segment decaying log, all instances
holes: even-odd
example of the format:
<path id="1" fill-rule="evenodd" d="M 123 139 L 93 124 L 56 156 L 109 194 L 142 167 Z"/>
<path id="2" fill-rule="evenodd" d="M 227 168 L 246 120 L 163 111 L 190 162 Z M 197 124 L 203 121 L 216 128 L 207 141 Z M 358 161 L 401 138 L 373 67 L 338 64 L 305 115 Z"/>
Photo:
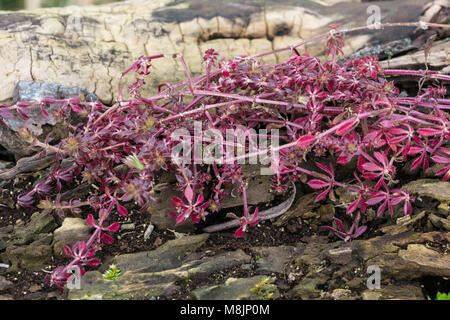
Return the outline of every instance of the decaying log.
<path id="1" fill-rule="evenodd" d="M 450 73 L 449 64 L 450 66 L 450 43 L 447 41 L 442 41 L 436 43 L 432 46 L 426 61 L 430 70 L 438 70 L 444 73 Z M 425 53 L 423 49 L 418 51 L 402 56 L 391 59 L 386 60 L 381 62 L 382 68 L 401 69 L 425 69 Z"/>
<path id="2" fill-rule="evenodd" d="M 16 176 L 21 173 L 30 172 L 35 172 L 43 169 L 55 163 L 56 163 L 56 158 L 54 154 L 50 154 L 43 156 L 39 154 L 36 154 L 32 156 L 19 159 L 14 167 L 8 170 L 6 170 L 0 173 L 0 180 L 8 180 L 12 179 Z"/>
<path id="3" fill-rule="evenodd" d="M 95 94 L 105 103 L 112 103 L 116 97 L 119 74 L 141 55 L 182 53 L 193 74 L 202 72 L 201 56 L 207 48 L 215 48 L 222 57 L 230 58 L 242 54 L 254 54 L 288 46 L 328 30 L 328 24 L 337 23 L 344 27 L 365 26 L 370 15 L 367 11 L 368 6 L 375 4 L 380 8 L 382 22 L 396 22 L 415 21 L 419 19 L 425 5 L 433 2 L 428 0 L 408 0 L 368 2 L 337 0 L 332 1 L 284 0 L 239 0 L 233 1 L 211 0 L 188 0 L 184 1 L 153 0 L 140 3 L 121 3 L 92 7 L 71 7 L 0 13 L 0 79 L 0 102 L 10 102 L 14 86 L 20 80 L 30 80 L 42 82 L 56 82 L 63 85 L 82 87 Z M 390 31 L 373 31 L 348 34 L 344 52 L 350 53 L 368 43 L 392 41 L 412 36 L 413 28 L 401 28 Z M 169 57 L 155 62 L 145 94 L 152 94 L 159 83 L 185 80 L 185 73 L 177 61 Z M 301 48 L 313 55 L 323 55 L 323 41 Z M 264 58 L 263 62 L 270 63 L 285 57 L 289 52 Z"/>

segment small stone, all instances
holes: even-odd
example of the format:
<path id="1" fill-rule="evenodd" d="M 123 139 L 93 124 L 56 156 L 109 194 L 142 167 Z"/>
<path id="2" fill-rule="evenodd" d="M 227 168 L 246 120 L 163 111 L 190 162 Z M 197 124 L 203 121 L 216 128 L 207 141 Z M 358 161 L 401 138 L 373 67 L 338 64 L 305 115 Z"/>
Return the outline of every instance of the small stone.
<path id="1" fill-rule="evenodd" d="M 7 280 L 5 277 L 1 276 L 0 277 L 0 292 L 6 291 L 7 290 L 13 286 L 13 284 L 12 282 Z"/>
<path id="2" fill-rule="evenodd" d="M 450 219 L 445 219 L 433 214 L 430 214 L 429 219 L 433 225 L 437 228 L 447 230 L 445 231 L 450 231 Z"/>
<path id="3" fill-rule="evenodd" d="M 53 299 L 58 298 L 58 294 L 56 292 L 52 291 L 53 292 L 49 292 L 47 295 L 47 299 L 50 300 L 48 299 Z"/>
<path id="4" fill-rule="evenodd" d="M 159 237 L 157 237 L 154 242 L 153 245 L 155 248 L 161 246 L 163 242 L 163 240 Z"/>
<path id="5" fill-rule="evenodd" d="M 354 298 L 353 292 L 351 290 L 345 289 L 336 289 L 332 291 L 331 297 L 335 300 L 348 300 Z"/>
<path id="6" fill-rule="evenodd" d="M 318 212 L 320 219 L 321 222 L 332 222 L 335 214 L 335 208 L 333 204 L 327 204 L 319 207 Z"/>
<path id="7" fill-rule="evenodd" d="M 349 281 L 346 283 L 349 288 L 352 289 L 358 289 L 360 287 L 362 283 L 364 283 L 363 279 L 359 278 L 353 278 L 353 279 Z"/>
<path id="8" fill-rule="evenodd" d="M 0 237 L 0 252 L 4 250 L 7 246 L 7 244 L 5 240 Z"/>
<path id="9" fill-rule="evenodd" d="M 87 241 L 91 234 L 92 227 L 88 225 L 84 219 L 67 217 L 64 220 L 61 227 L 55 230 L 54 235 L 53 248 L 54 252 L 57 257 L 65 257 L 63 251 L 63 247 L 66 245 L 70 246 L 70 247 L 78 241 Z"/>
<path id="10" fill-rule="evenodd" d="M 361 295 L 363 300 L 380 300 L 380 299 L 382 295 L 380 292 L 376 291 L 371 291 L 367 290 L 363 292 L 362 293 Z"/>
<path id="11" fill-rule="evenodd" d="M 271 180 L 272 176 L 268 175 L 260 175 L 261 166 L 255 165 L 245 165 L 242 169 L 244 178 L 248 176 L 247 199 L 249 205 L 257 205 L 263 203 L 269 203 L 275 199 L 274 193 L 268 191 L 271 189 L 272 184 Z M 221 204 L 222 209 L 225 209 L 244 205 L 243 203 L 242 197 L 238 196 L 239 197 L 226 197 Z M 231 193 L 234 186 L 230 185 L 225 188 L 225 193 Z"/>
<path id="12" fill-rule="evenodd" d="M 28 155 L 32 154 L 32 149 L 27 147 L 25 143 L 17 136 L 16 132 L 21 128 L 25 126 L 37 135 L 49 136 L 55 142 L 66 136 L 68 132 L 68 128 L 62 122 L 58 122 L 53 112 L 61 108 L 61 104 L 49 104 L 46 108 L 49 114 L 48 118 L 41 115 L 40 108 L 36 107 L 30 108 L 29 119 L 25 120 L 18 116 L 7 119 L 3 119 L 4 125 L 1 130 L 0 139 L 0 144 L 7 150 L 19 158 Z M 64 86 L 55 83 L 27 81 L 21 80 L 16 83 L 13 94 L 13 98 L 12 105 L 19 101 L 38 101 L 44 97 L 54 97 L 58 99 L 62 99 L 77 96 L 80 94 L 84 95 L 87 99 L 86 101 L 92 101 L 97 100 L 95 96 L 84 89 L 77 87 Z"/>
<path id="13" fill-rule="evenodd" d="M 302 216 L 303 219 L 308 220 L 306 219 L 318 218 L 319 216 L 319 214 L 317 212 L 313 211 L 307 211 L 309 212 L 305 212 Z"/>
<path id="14" fill-rule="evenodd" d="M 263 299 L 265 300 L 279 297 L 278 288 L 273 283 L 275 278 L 263 276 L 256 276 L 249 278 L 230 278 L 222 285 L 198 288 L 192 291 L 189 298 L 197 300 L 259 300 Z"/>
<path id="15" fill-rule="evenodd" d="M 429 214 L 425 211 L 421 211 L 421 212 L 411 217 L 410 215 L 405 216 L 397 219 L 395 225 L 388 225 L 381 228 L 381 232 L 392 235 L 399 234 L 403 233 L 409 230 L 413 230 L 413 229 L 421 224 L 423 218 L 424 218 Z"/>
<path id="16" fill-rule="evenodd" d="M 446 217 L 448 217 L 450 214 L 450 205 L 447 203 L 440 203 L 438 207 L 437 208 L 438 212 L 442 215 Z"/>
<path id="17" fill-rule="evenodd" d="M 384 287 L 383 285 L 381 289 L 373 290 L 367 290 L 362 293 L 363 300 L 423 300 L 424 298 L 421 288 L 419 286 L 407 284 L 408 285 L 394 285 L 390 284 Z"/>
<path id="18" fill-rule="evenodd" d="M 39 234 L 43 233 L 46 234 L 51 232 L 57 228 L 58 226 L 54 217 L 49 213 L 37 212 L 32 215 L 29 223 L 27 223 L 24 227 L 23 223 L 19 224 L 16 224 L 13 234 L 9 236 L 8 245 L 22 245 L 29 244 L 34 241 L 40 238 Z"/>
<path id="19" fill-rule="evenodd" d="M 399 250 L 398 256 L 404 261 L 402 261 L 405 267 L 411 266 L 402 273 L 406 276 L 409 273 L 417 277 L 421 274 L 441 276 L 446 277 L 450 277 L 450 256 L 430 249 L 423 245 L 419 244 L 409 244 L 406 250 Z"/>
<path id="20" fill-rule="evenodd" d="M 320 296 L 321 290 L 317 286 L 322 285 L 329 281 L 328 277 L 320 274 L 313 275 L 315 276 L 308 275 L 302 280 L 301 280 L 299 284 L 294 287 L 293 289 L 295 296 L 299 297 L 304 300 L 315 298 Z"/>
<path id="21" fill-rule="evenodd" d="M 249 271 L 253 269 L 253 265 L 251 264 L 242 264 L 241 267 L 242 270 Z"/>
<path id="22" fill-rule="evenodd" d="M 13 230 L 13 226 L 11 225 L 7 225 L 7 226 L 0 228 L 0 234 L 8 234 L 12 232 Z"/>
<path id="23" fill-rule="evenodd" d="M 42 288 L 42 286 L 40 285 L 35 285 L 37 284 L 30 286 L 28 290 L 29 292 L 34 293 L 41 290 Z"/>
<path id="24" fill-rule="evenodd" d="M 7 247 L 5 254 L 7 258 L 11 263 L 11 267 L 10 267 L 12 271 L 18 270 L 21 268 L 31 270 L 38 270 L 40 269 L 51 260 L 52 254 L 52 248 L 48 245 L 37 245 L 31 244 L 24 246 L 11 246 Z"/>
<path id="25" fill-rule="evenodd" d="M 144 234 L 144 240 L 148 240 L 150 237 L 150 236 L 154 229 L 154 225 L 152 224 L 150 224 L 147 228 Z"/>
<path id="26" fill-rule="evenodd" d="M 411 216 L 410 215 L 406 215 L 406 216 L 398 218 L 397 217 L 396 224 L 398 225 L 402 224 L 410 220 L 411 220 Z"/>
<path id="27" fill-rule="evenodd" d="M 150 215 L 151 224 L 155 226 L 160 229 L 168 229 L 170 228 L 180 232 L 192 232 L 195 228 L 194 224 L 191 219 L 187 219 L 182 223 L 176 225 L 176 217 L 170 215 L 170 212 L 174 211 L 172 203 L 172 197 L 182 197 L 181 193 L 175 191 L 170 188 L 166 188 L 158 196 L 161 201 L 159 202 L 152 202 L 147 211 Z"/>
<path id="28" fill-rule="evenodd" d="M 422 197 L 425 196 L 444 202 L 450 202 L 450 183 L 447 181 L 442 181 L 434 179 L 418 179 L 420 180 L 413 181 L 402 187 L 403 188 Z"/>
<path id="29" fill-rule="evenodd" d="M 345 247 L 341 248 L 331 249 L 328 252 L 328 256 L 332 262 L 337 264 L 344 265 L 350 263 L 352 259 L 352 251 L 353 251 L 351 247 Z"/>
<path id="30" fill-rule="evenodd" d="M 39 292 L 39 291 L 37 292 L 30 293 L 24 297 L 26 298 L 24 299 L 29 300 L 41 300 L 45 299 L 46 295 L 44 292 Z"/>
<path id="31" fill-rule="evenodd" d="M 276 247 L 260 247 L 252 248 L 251 251 L 255 254 L 259 256 L 260 258 L 256 260 L 256 272 L 259 274 L 268 274 L 273 272 L 280 273 L 284 272 L 285 265 L 290 261 L 295 252 L 295 248 L 291 246 L 278 246 Z"/>
<path id="32" fill-rule="evenodd" d="M 131 230 L 135 230 L 136 227 L 134 223 L 129 223 L 125 224 L 122 224 L 120 229 L 126 231 Z"/>

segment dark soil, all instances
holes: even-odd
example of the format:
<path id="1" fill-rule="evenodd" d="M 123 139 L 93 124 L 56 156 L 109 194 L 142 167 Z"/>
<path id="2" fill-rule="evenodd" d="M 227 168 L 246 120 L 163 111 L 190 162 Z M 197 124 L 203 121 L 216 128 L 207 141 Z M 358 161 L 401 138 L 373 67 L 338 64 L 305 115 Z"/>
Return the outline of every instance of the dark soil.
<path id="1" fill-rule="evenodd" d="M 248 254 L 252 255 L 250 248 L 260 246 L 296 245 L 300 242 L 308 242 L 308 238 L 314 235 L 329 236 L 330 243 L 339 239 L 321 226 L 330 225 L 330 222 L 321 222 L 317 220 L 309 221 L 298 219 L 291 219 L 281 227 L 276 227 L 269 221 L 263 221 L 258 226 L 250 228 L 241 239 L 235 239 L 233 235 L 236 228 L 212 233 L 201 250 L 217 253 L 223 251 L 242 249 Z M 116 255 L 151 250 L 156 248 L 169 240 L 175 239 L 175 234 L 168 230 L 162 230 L 155 228 L 148 240 L 143 240 L 143 235 L 149 223 L 149 216 L 145 213 L 140 213 L 137 208 L 126 205 L 129 212 L 128 217 L 111 216 L 111 221 L 117 221 L 121 223 L 135 223 L 135 230 L 122 230 L 115 234 L 115 244 L 104 246 L 96 255 L 103 262 L 99 269 L 102 273 L 109 265 L 108 261 Z M 0 275 L 4 275 L 7 279 L 15 284 L 8 292 L 2 293 L 11 295 L 13 299 L 64 299 L 65 295 L 58 292 L 55 288 L 51 288 L 44 284 L 44 280 L 47 274 L 56 267 L 66 264 L 68 259 L 55 259 L 41 271 L 28 271 L 24 270 L 14 273 L 5 273 L 5 269 L 0 269 Z M 21 208 L 15 205 L 15 200 L 20 193 L 31 188 L 31 182 L 39 178 L 39 173 L 19 175 L 15 180 L 4 184 L 0 204 L 0 228 L 21 223 L 27 223 L 34 211 Z M 230 277 L 250 277 L 256 274 L 253 270 L 244 270 L 238 266 L 212 274 L 207 279 L 199 280 L 190 280 L 177 283 L 178 288 L 169 296 L 159 299 L 187 299 L 194 289 L 202 286 L 222 284 Z M 380 235 L 379 227 L 384 224 L 388 225 L 393 223 L 396 217 L 381 217 L 371 221 L 367 221 L 364 215 L 362 223 L 368 225 L 368 230 L 360 238 L 367 239 Z M 436 291 L 448 289 L 448 283 L 440 279 L 427 279 L 420 280 L 424 285 L 424 293 L 434 297 Z M 286 274 L 273 274 L 279 287 L 282 299 L 293 299 L 292 291 L 293 283 L 289 283 L 286 279 Z M 416 205 L 416 213 L 423 208 L 435 207 L 435 203 L 431 201 L 426 201 Z M 448 244 L 435 243 L 429 246 L 434 249 L 445 253 L 448 249 Z M 352 221 L 346 216 L 344 208 L 336 207 L 336 216 L 345 221 Z M 219 222 L 225 216 L 226 212 L 219 212 L 213 224 Z M 306 187 L 298 186 L 297 198 L 309 190 L 302 190 Z M 270 206 L 280 203 L 284 198 L 277 198 Z M 196 233 L 200 233 L 205 224 L 199 224 Z M 236 208 L 227 211 L 233 211 L 238 214 L 243 214 Z M 89 212 L 85 212 L 80 216 L 85 218 Z M 341 287 L 345 287 L 345 282 L 337 284 Z M 67 190 L 77 185 L 73 183 Z"/>
<path id="2" fill-rule="evenodd" d="M 274 227 L 270 221 L 263 221 L 258 226 L 250 228 L 242 238 L 234 239 L 235 228 L 211 234 L 201 250 L 217 253 L 223 251 L 241 249 L 250 254 L 250 247 L 260 246 L 296 245 L 302 237 L 320 233 L 327 235 L 328 231 L 318 231 L 317 225 L 312 225 L 294 219 L 282 227 Z M 111 245 L 106 245 L 95 255 L 103 262 L 98 270 L 102 271 L 108 267 L 108 261 L 116 255 L 151 250 L 156 248 L 169 240 L 175 239 L 174 233 L 168 230 L 160 230 L 156 226 L 148 240 L 143 240 L 143 235 L 149 223 L 149 216 L 145 213 L 140 213 L 134 208 L 127 206 L 130 214 L 126 217 L 121 217 L 117 215 L 111 216 L 111 220 L 121 223 L 135 223 L 135 230 L 122 230 L 115 234 L 115 242 Z M 47 265 L 43 270 L 37 271 L 24 270 L 19 272 L 9 273 L 4 273 L 4 268 L 0 270 L 7 279 L 15 284 L 6 294 L 10 294 L 14 299 L 60 299 L 66 296 L 45 284 L 44 280 L 48 272 L 60 265 L 66 264 L 68 260 L 54 258 L 51 264 Z M 172 296 L 163 298 L 167 299 L 186 299 L 192 290 L 200 286 L 224 283 L 228 277 L 248 277 L 255 274 L 252 270 L 246 271 L 237 267 L 211 274 L 206 280 L 191 280 L 187 283 L 178 283 L 180 289 L 174 292 Z M 12 209 L 5 206 L 0 206 L 0 228 L 10 225 L 25 224 L 29 222 L 31 215 L 34 211 L 19 207 Z M 16 199 L 19 194 L 31 184 L 18 180 L 2 187 L 8 190 L 12 190 L 11 198 Z M 278 198 L 270 205 L 275 205 L 285 199 Z M 201 229 L 205 225 L 199 225 L 195 233 L 202 233 Z M 238 209 L 230 210 L 240 214 Z M 225 216 L 220 211 L 217 216 Z M 284 277 L 280 275 L 280 282 Z"/>

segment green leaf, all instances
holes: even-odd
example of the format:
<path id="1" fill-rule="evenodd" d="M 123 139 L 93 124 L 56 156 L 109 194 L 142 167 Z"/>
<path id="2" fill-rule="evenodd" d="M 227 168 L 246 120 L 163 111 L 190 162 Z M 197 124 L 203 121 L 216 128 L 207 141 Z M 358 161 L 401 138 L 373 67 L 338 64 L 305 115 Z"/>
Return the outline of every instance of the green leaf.
<path id="1" fill-rule="evenodd" d="M 110 265 L 109 268 L 102 276 L 104 279 L 114 281 L 120 276 L 121 272 L 115 265 Z"/>

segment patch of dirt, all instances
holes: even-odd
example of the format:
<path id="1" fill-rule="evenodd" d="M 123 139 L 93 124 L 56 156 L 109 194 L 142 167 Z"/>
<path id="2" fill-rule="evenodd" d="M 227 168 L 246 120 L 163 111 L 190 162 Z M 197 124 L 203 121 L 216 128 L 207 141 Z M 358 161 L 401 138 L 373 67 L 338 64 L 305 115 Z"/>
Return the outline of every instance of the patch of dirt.
<path id="1" fill-rule="evenodd" d="M 238 239 L 234 238 L 235 228 L 212 233 L 209 238 L 200 250 L 204 251 L 208 250 L 215 253 L 224 251 L 241 249 L 253 257 L 252 265 L 254 269 L 244 270 L 240 267 L 231 268 L 212 274 L 205 279 L 197 280 L 180 281 L 172 295 L 163 299 L 186 299 L 194 289 L 199 287 L 220 284 L 230 277 L 250 277 L 254 275 L 255 259 L 250 250 L 254 247 L 265 246 L 296 245 L 315 235 L 322 236 L 329 236 L 330 243 L 339 239 L 321 226 L 332 224 L 316 220 L 303 220 L 299 218 L 293 218 L 281 227 L 274 226 L 270 220 L 263 221 L 255 227 L 250 227 L 243 237 Z M 117 255 L 152 250 L 175 238 L 175 234 L 168 230 L 162 230 L 155 227 L 148 240 L 144 240 L 144 233 L 149 224 L 149 217 L 147 213 L 141 213 L 133 205 L 126 204 L 129 214 L 126 218 L 114 214 L 110 217 L 111 221 L 117 221 L 121 224 L 134 224 L 135 228 L 131 230 L 120 230 L 114 235 L 115 241 L 112 245 L 105 245 L 96 255 L 102 262 L 98 271 L 102 272 L 108 268 L 110 259 Z M 0 275 L 4 276 L 14 284 L 12 288 L 1 294 L 10 294 L 16 300 L 27 299 L 64 299 L 65 295 L 58 292 L 56 288 L 51 288 L 44 284 L 45 275 L 56 267 L 67 263 L 69 259 L 57 259 L 53 258 L 52 262 L 40 271 L 29 271 L 23 270 L 13 273 L 5 273 L 5 269 L 0 269 Z M 281 299 L 296 299 L 292 292 L 293 287 L 304 274 L 305 270 L 291 270 L 289 264 L 284 273 L 274 274 L 281 294 Z M 34 210 L 28 210 L 18 207 L 12 209 L 5 205 L 0 205 L 0 228 L 10 225 L 16 225 L 19 220 L 23 223 L 28 222 Z M 30 189 L 33 180 L 39 177 L 39 173 L 23 175 L 3 185 L 3 189 L 8 191 L 14 202 L 19 194 Z M 367 239 L 380 235 L 379 227 L 384 224 L 394 224 L 396 217 L 381 217 L 370 221 L 363 215 L 362 223 L 368 225 L 368 231 L 362 235 L 360 239 Z M 243 215 L 239 208 L 233 208 L 214 214 L 215 218 L 209 220 L 208 224 L 223 222 L 226 212 L 233 212 L 239 215 Z M 448 252 L 449 243 L 430 243 L 430 247 L 440 252 Z M 345 208 L 337 206 L 335 216 L 345 221 L 352 220 L 345 214 Z M 436 207 L 434 202 L 421 203 L 415 207 L 415 214 L 423 208 Z M 296 281 L 290 281 L 287 276 L 291 273 L 299 275 Z M 194 233 L 201 233 L 205 223 L 199 223 Z M 284 198 L 277 197 L 270 206 L 279 204 Z M 85 218 L 90 210 L 84 210 L 80 217 Z M 345 289 L 346 283 L 344 279 L 338 285 Z M 437 281 L 432 279 L 423 282 L 434 283 Z M 363 286 L 354 290 L 364 290 Z M 299 188 L 301 193 L 308 192 Z M 263 210 L 267 205 L 259 209 Z M 70 187 L 76 186 L 71 183 Z"/>

